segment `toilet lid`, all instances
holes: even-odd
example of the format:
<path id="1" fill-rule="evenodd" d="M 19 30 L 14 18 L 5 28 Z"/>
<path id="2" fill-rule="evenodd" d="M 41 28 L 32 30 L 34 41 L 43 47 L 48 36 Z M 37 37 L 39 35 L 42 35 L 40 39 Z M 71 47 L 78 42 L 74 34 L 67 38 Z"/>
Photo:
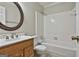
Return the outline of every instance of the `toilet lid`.
<path id="1" fill-rule="evenodd" d="M 42 45 L 38 45 L 34 48 L 37 50 L 43 51 L 46 50 L 46 46 Z"/>

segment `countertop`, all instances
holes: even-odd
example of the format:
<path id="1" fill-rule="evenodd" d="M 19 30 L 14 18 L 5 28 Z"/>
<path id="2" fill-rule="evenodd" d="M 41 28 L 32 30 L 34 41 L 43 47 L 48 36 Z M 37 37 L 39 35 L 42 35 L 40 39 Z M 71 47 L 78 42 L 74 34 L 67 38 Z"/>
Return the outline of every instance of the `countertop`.
<path id="1" fill-rule="evenodd" d="M 20 37 L 13 39 L 6 40 L 4 39 L 0 39 L 0 47 L 6 46 L 12 44 L 19 42 L 26 40 L 28 40 L 32 38 L 35 38 L 37 36 L 20 36 Z"/>

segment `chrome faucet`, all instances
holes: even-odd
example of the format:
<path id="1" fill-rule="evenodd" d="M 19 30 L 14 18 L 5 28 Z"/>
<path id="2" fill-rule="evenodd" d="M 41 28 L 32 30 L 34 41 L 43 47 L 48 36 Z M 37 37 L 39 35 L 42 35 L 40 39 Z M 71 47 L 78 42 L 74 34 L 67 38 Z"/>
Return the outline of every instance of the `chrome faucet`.
<path id="1" fill-rule="evenodd" d="M 14 39 L 14 33 L 11 33 L 11 38 Z"/>
<path id="2" fill-rule="evenodd" d="M 18 34 L 14 33 L 11 33 L 11 38 L 14 39 L 15 37 L 18 38 Z"/>
<path id="3" fill-rule="evenodd" d="M 10 39 L 9 38 L 9 36 L 6 36 L 6 40 Z"/>

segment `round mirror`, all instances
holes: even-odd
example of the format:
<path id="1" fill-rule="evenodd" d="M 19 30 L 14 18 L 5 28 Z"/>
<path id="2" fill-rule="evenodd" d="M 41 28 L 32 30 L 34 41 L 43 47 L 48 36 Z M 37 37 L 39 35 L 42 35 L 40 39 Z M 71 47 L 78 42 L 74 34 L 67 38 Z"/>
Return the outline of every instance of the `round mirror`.
<path id="1" fill-rule="evenodd" d="M 23 13 L 21 6 L 16 2 L 11 3 L 13 2 L 0 2 L 0 28 L 8 31 L 12 31 L 16 30 L 21 27 L 21 26 L 23 23 L 24 16 Z"/>

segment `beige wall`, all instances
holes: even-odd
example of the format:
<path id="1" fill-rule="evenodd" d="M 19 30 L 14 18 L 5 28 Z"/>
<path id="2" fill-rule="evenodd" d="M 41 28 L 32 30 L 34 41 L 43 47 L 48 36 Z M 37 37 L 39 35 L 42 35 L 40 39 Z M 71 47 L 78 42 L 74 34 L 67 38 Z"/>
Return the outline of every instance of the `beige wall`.
<path id="1" fill-rule="evenodd" d="M 25 18 L 24 23 L 22 27 L 23 31 L 30 35 L 36 34 L 35 33 L 35 11 L 37 11 L 43 13 L 43 8 L 39 5 L 37 3 L 29 2 L 30 3 L 27 2 L 22 4 L 21 4 L 24 8 L 23 7 L 24 14 L 24 18 L 25 16 L 24 20 Z"/>
<path id="2" fill-rule="evenodd" d="M 68 3 L 64 2 L 62 3 L 56 4 L 56 5 L 45 8 L 44 11 L 45 14 L 52 14 L 61 12 L 68 11 L 74 8 L 75 7 L 75 3 L 73 2 L 66 2 Z"/>
<path id="3" fill-rule="evenodd" d="M 39 11 L 39 12 L 43 13 L 43 7 L 42 7 L 38 4 L 34 2 L 35 3 L 31 2 L 23 2 L 19 4 L 22 6 L 24 14 L 24 22 L 22 26 L 20 27 L 22 28 L 17 29 L 19 30 L 13 31 L 10 32 L 16 32 L 16 31 L 19 32 L 24 32 L 28 34 L 29 35 L 34 35 L 35 33 L 35 11 Z M 7 32 L 9 33 L 10 31 L 7 31 L 0 29 L 0 33 Z"/>

